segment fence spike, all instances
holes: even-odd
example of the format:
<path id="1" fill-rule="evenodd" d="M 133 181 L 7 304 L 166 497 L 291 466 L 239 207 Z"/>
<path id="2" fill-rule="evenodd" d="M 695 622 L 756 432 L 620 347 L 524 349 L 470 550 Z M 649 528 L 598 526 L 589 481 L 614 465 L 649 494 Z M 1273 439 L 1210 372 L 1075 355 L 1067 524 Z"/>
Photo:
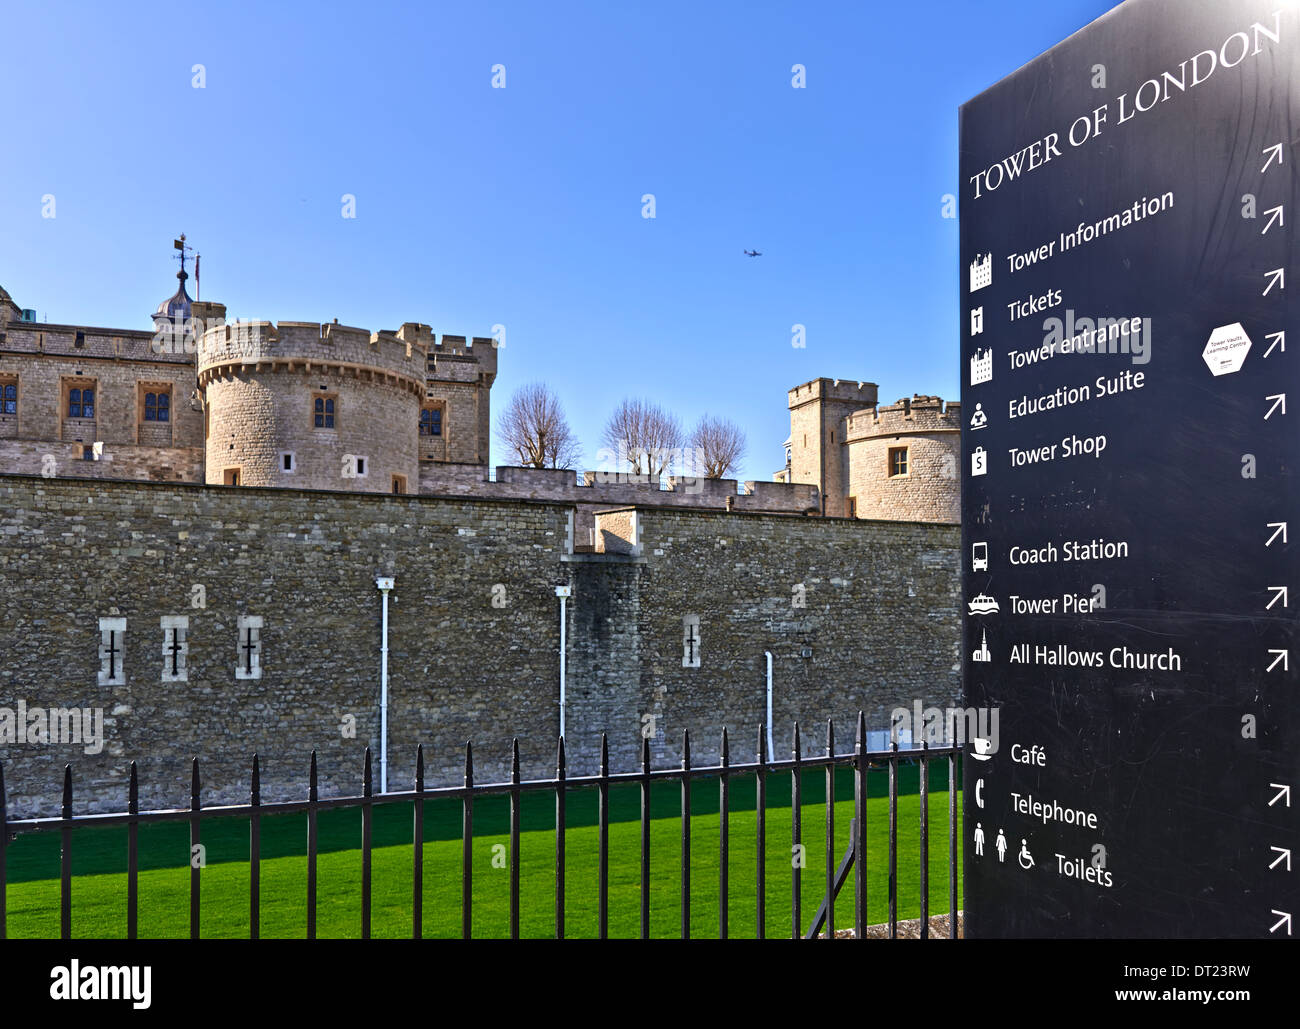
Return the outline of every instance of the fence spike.
<path id="1" fill-rule="evenodd" d="M 65 764 L 62 800 L 62 817 L 67 819 L 72 817 L 72 769 L 70 764 Z"/>
<path id="2" fill-rule="evenodd" d="M 566 759 L 564 738 L 562 736 L 558 738 L 557 753 L 557 777 L 563 778 L 566 770 Z"/>
<path id="3" fill-rule="evenodd" d="M 309 783 L 309 801 L 314 802 L 318 800 L 318 771 L 317 752 L 313 749 L 310 758 Z"/>
<path id="4" fill-rule="evenodd" d="M 415 789 L 418 793 L 424 789 L 424 753 L 422 744 L 417 744 Z"/>
<path id="5" fill-rule="evenodd" d="M 372 757 L 371 748 L 367 746 L 364 753 L 363 780 L 363 796 L 368 797 L 372 796 Z"/>
<path id="6" fill-rule="evenodd" d="M 261 803 L 260 796 L 260 763 L 259 756 L 256 752 L 253 757 L 250 790 L 250 803 L 257 806 Z"/>
<path id="7" fill-rule="evenodd" d="M 725 769 L 729 762 L 729 756 L 728 735 L 727 728 L 724 726 L 722 730 L 720 752 L 722 765 Z"/>
<path id="8" fill-rule="evenodd" d="M 518 737 L 514 737 L 512 741 L 512 754 L 511 781 L 516 784 L 520 782 L 520 754 Z"/>

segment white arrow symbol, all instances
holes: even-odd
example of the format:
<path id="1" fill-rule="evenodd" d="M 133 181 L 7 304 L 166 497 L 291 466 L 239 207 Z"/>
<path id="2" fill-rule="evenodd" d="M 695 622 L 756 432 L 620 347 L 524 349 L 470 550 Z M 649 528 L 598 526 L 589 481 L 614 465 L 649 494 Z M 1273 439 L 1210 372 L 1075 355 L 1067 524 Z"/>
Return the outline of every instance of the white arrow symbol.
<path id="1" fill-rule="evenodd" d="M 1263 356 L 1266 358 L 1270 355 L 1274 348 L 1280 346 L 1281 352 L 1285 353 L 1285 332 L 1281 331 L 1273 334 L 1266 334 L 1265 339 L 1273 341 Z"/>
<path id="2" fill-rule="evenodd" d="M 1285 806 L 1290 808 L 1290 785 L 1270 783 L 1268 787 L 1280 790 L 1269 803 L 1268 806 L 1274 806 L 1280 799 L 1285 799 Z"/>
<path id="3" fill-rule="evenodd" d="M 1270 649 L 1267 653 L 1278 655 L 1268 667 L 1265 672 L 1271 672 L 1281 661 L 1284 671 L 1289 671 L 1289 651 L 1285 649 Z"/>
<path id="4" fill-rule="evenodd" d="M 1284 608 L 1288 607 L 1288 588 L 1285 586 L 1268 586 L 1267 589 L 1275 591 L 1273 599 L 1266 605 L 1266 610 L 1271 609 L 1280 598 Z"/>
<path id="5" fill-rule="evenodd" d="M 1260 151 L 1266 155 L 1271 155 L 1262 169 L 1261 173 L 1265 172 L 1273 162 L 1273 158 L 1276 157 L 1277 163 L 1282 166 L 1283 160 L 1283 144 L 1279 143 Z"/>
<path id="6" fill-rule="evenodd" d="M 1272 914 L 1281 916 L 1278 922 L 1270 929 L 1270 933 L 1274 932 L 1283 925 L 1286 924 L 1286 935 L 1291 936 L 1291 917 L 1290 913 L 1283 912 L 1273 909 Z"/>
<path id="7" fill-rule="evenodd" d="M 1266 543 L 1266 547 L 1271 546 L 1280 533 L 1283 544 L 1287 543 L 1287 522 L 1278 522 L 1276 523 L 1267 523 L 1267 527 L 1275 530 Z"/>
<path id="8" fill-rule="evenodd" d="M 1273 861 L 1269 866 L 1270 870 L 1274 868 L 1285 859 L 1286 862 L 1286 871 L 1291 871 L 1291 850 L 1273 846 L 1269 849 L 1276 852 L 1281 855 Z"/>
<path id="9" fill-rule="evenodd" d="M 1261 296 L 1267 296 L 1274 286 L 1278 286 L 1280 290 L 1285 290 L 1285 268 L 1280 268 L 1265 273 L 1269 281 Z"/>
<path id="10" fill-rule="evenodd" d="M 1261 235 L 1266 234 L 1273 225 L 1273 224 L 1284 225 L 1284 206 L 1281 205 L 1263 212 L 1267 215 L 1277 217 L 1270 217 L 1264 228 L 1261 230 Z"/>
<path id="11" fill-rule="evenodd" d="M 1285 394 L 1279 394 L 1275 395 L 1269 395 L 1264 399 L 1274 401 L 1272 406 L 1263 418 L 1268 421 L 1272 414 L 1280 408 L 1282 416 L 1286 414 L 1285 399 Z"/>

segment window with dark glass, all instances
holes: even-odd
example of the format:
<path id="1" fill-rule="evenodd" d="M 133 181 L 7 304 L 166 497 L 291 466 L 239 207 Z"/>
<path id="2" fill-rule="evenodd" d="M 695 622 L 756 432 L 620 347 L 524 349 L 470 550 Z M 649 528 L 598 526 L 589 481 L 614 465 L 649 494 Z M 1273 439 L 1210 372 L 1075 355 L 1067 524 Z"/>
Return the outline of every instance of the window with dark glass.
<path id="1" fill-rule="evenodd" d="M 0 414 L 16 414 L 17 408 L 17 384 L 13 382 L 0 383 Z"/>
<path id="2" fill-rule="evenodd" d="M 159 393 L 145 393 L 145 421 L 165 422 L 169 421 L 170 394 L 165 392 Z"/>
<path id="3" fill-rule="evenodd" d="M 421 411 L 420 420 L 420 435 L 427 436 L 442 436 L 442 410 L 438 408 L 426 408 Z"/>
<path id="4" fill-rule="evenodd" d="M 314 398 L 314 428 L 331 429 L 335 428 L 336 401 L 334 397 L 319 397 Z"/>
<path id="5" fill-rule="evenodd" d="M 94 418 L 94 388 L 71 388 L 69 392 L 69 406 L 68 417 L 73 418 Z"/>

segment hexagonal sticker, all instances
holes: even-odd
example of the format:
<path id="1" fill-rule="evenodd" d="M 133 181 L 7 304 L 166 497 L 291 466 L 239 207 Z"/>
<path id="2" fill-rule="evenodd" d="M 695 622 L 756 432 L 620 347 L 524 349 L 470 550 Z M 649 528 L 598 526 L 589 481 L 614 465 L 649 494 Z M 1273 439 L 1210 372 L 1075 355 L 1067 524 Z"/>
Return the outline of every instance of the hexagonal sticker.
<path id="1" fill-rule="evenodd" d="M 1234 323 L 1214 329 L 1203 351 L 1202 357 L 1214 376 L 1234 373 L 1240 370 L 1251 347 L 1251 341 L 1240 323 Z"/>

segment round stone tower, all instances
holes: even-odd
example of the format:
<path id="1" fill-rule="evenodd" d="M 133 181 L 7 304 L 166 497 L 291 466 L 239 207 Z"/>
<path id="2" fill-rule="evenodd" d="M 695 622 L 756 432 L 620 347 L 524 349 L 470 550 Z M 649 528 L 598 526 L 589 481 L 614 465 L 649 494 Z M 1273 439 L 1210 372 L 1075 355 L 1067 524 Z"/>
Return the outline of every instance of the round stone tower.
<path id="1" fill-rule="evenodd" d="M 292 322 L 235 322 L 211 327 L 199 338 L 197 358 L 198 384 L 205 412 L 206 481 L 210 484 L 284 487 L 365 492 L 418 493 L 419 423 L 428 347 L 396 336 L 332 324 Z"/>
<path id="2" fill-rule="evenodd" d="M 961 424 L 960 403 L 944 401 L 938 397 L 917 395 L 890 405 L 859 411 L 847 417 L 845 438 L 848 460 L 848 491 L 857 518 L 960 523 Z"/>

